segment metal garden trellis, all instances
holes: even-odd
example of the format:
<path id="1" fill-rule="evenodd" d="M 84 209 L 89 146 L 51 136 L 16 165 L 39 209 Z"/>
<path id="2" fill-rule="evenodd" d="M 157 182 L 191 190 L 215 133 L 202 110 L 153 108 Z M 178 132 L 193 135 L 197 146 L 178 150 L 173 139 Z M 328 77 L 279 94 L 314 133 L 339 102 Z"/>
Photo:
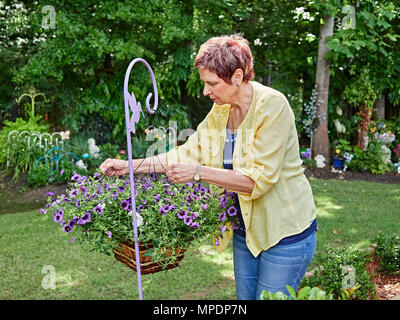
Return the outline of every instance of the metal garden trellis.
<path id="1" fill-rule="evenodd" d="M 143 58 L 136 58 L 130 62 L 125 75 L 124 84 L 124 99 L 125 109 L 126 129 L 129 169 L 131 193 L 132 206 L 133 227 L 137 272 L 139 299 L 143 300 L 141 273 L 139 250 L 137 228 L 135 192 L 133 163 L 132 154 L 131 134 L 135 134 L 135 123 L 139 122 L 141 112 L 143 113 L 140 102 L 137 102 L 134 93 L 129 93 L 128 88 L 128 84 L 131 71 L 134 65 L 138 62 L 140 62 L 144 64 L 148 70 L 151 76 L 154 92 L 154 105 L 152 110 L 150 107 L 150 101 L 152 97 L 152 93 L 148 93 L 146 100 L 146 108 L 149 114 L 154 114 L 157 109 L 158 103 L 158 92 L 155 77 L 151 67 Z M 130 115 L 129 108 L 132 112 L 132 118 Z"/>

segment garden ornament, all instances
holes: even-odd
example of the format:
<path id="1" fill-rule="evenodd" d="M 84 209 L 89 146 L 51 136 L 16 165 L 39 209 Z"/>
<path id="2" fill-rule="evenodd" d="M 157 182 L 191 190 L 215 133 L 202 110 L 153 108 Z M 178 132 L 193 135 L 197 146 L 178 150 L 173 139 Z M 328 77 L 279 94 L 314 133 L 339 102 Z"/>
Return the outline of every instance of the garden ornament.
<path id="1" fill-rule="evenodd" d="M 345 162 L 344 166 L 343 171 L 346 171 L 348 166 L 348 165 L 354 157 L 354 155 L 347 152 L 345 153 L 344 153 L 343 157 L 345 158 Z"/>
<path id="2" fill-rule="evenodd" d="M 45 102 L 49 102 L 48 101 L 46 97 L 43 93 L 35 93 L 37 92 L 33 89 L 32 89 L 27 93 L 23 93 L 20 97 L 16 99 L 16 102 L 19 104 L 21 100 L 24 96 L 30 97 L 31 99 L 31 105 L 32 113 L 32 117 L 34 116 L 35 106 L 35 100 L 37 96 L 41 96 L 44 97 Z"/>
<path id="3" fill-rule="evenodd" d="M 39 158 L 36 162 L 34 166 L 34 168 L 40 163 L 38 162 L 44 161 L 46 165 L 49 165 L 50 160 L 50 164 L 51 172 L 53 172 L 53 165 L 55 164 L 57 172 L 58 170 L 59 172 L 59 168 L 60 159 L 65 158 L 67 162 L 70 157 L 75 160 L 76 164 L 79 168 L 79 161 L 83 163 L 75 154 L 71 152 L 66 152 L 63 148 L 57 147 L 53 147 L 55 148 L 50 149 L 45 155 Z"/>
<path id="4" fill-rule="evenodd" d="M 398 174 L 400 174 L 400 159 L 399 162 L 394 164 L 394 165 L 397 169 Z"/>
<path id="5" fill-rule="evenodd" d="M 149 72 L 152 80 L 154 92 L 154 102 L 153 109 L 150 108 L 150 100 L 152 96 L 152 92 L 148 94 L 146 100 L 146 108 L 149 114 L 154 114 L 158 105 L 158 93 L 157 86 L 154 74 L 149 64 L 143 58 L 136 58 L 130 62 L 125 75 L 124 84 L 124 96 L 125 112 L 126 128 L 127 146 L 129 169 L 131 193 L 132 205 L 132 211 L 134 235 L 135 250 L 137 271 L 139 299 L 143 301 L 141 274 L 140 261 L 137 228 L 139 219 L 140 221 L 140 214 L 137 219 L 136 209 L 134 175 L 132 157 L 131 134 L 135 134 L 135 123 L 139 122 L 141 111 L 144 117 L 140 102 L 137 102 L 134 93 L 129 93 L 128 88 L 128 83 L 131 70 L 135 63 L 140 62 L 145 65 Z M 129 108 L 132 113 L 132 118 L 130 115 Z"/>
<path id="6" fill-rule="evenodd" d="M 326 160 L 324 156 L 320 154 L 319 154 L 313 159 L 317 162 L 316 163 L 317 168 L 324 168 L 325 166 L 325 160 Z"/>

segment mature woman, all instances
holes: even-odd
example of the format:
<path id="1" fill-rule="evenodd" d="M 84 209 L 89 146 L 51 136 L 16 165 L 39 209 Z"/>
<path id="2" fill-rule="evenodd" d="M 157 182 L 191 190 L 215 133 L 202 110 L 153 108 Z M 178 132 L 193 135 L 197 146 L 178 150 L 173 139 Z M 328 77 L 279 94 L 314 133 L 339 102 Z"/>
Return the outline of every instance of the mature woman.
<path id="1" fill-rule="evenodd" d="M 281 291 L 287 293 L 286 284 L 297 289 L 315 252 L 317 223 L 315 207 L 311 188 L 302 170 L 294 115 L 288 101 L 282 93 L 251 80 L 254 76 L 252 54 L 247 41 L 239 35 L 213 37 L 201 46 L 194 63 L 204 84 L 203 94 L 211 99 L 214 103 L 211 110 L 185 144 L 159 156 L 158 161 L 151 158 L 133 160 L 133 167 L 138 168 L 138 172 L 144 172 L 150 167 L 158 172 L 164 172 L 173 183 L 181 183 L 200 180 L 226 189 L 235 193 L 241 226 L 234 231 L 233 238 L 234 267 L 237 299 L 259 299 L 262 290 L 274 292 Z M 129 169 L 127 161 L 107 159 L 100 167 L 107 176 L 129 174 Z"/>

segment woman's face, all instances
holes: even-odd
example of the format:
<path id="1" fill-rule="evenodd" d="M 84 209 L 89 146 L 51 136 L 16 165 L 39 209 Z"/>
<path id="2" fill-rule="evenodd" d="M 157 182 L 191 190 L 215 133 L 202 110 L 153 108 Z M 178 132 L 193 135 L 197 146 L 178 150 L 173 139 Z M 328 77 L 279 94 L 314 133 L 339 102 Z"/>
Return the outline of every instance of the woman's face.
<path id="1" fill-rule="evenodd" d="M 227 83 L 215 73 L 206 68 L 199 68 L 200 79 L 204 82 L 204 86 L 203 93 L 204 95 L 209 97 L 214 103 L 221 105 L 225 104 L 229 104 L 235 91 L 235 85 L 233 84 L 231 85 Z"/>

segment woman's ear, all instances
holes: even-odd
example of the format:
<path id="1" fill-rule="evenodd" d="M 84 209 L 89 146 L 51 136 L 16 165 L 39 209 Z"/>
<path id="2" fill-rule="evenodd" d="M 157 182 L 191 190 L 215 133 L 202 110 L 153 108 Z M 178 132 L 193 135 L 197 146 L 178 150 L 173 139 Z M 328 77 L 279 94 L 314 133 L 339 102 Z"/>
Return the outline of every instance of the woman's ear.
<path id="1" fill-rule="evenodd" d="M 243 70 L 241 68 L 237 68 L 231 78 L 231 82 L 235 85 L 238 86 L 243 80 Z"/>

